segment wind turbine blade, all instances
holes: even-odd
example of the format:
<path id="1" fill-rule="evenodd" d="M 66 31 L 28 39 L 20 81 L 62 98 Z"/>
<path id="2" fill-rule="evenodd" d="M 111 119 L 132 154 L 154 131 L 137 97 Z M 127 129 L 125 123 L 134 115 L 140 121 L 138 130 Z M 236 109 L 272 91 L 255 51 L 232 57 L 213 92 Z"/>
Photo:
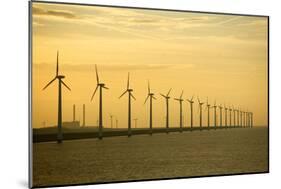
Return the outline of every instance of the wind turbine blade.
<path id="1" fill-rule="evenodd" d="M 126 94 L 127 90 L 126 90 L 120 95 L 119 99 L 124 95 Z"/>
<path id="2" fill-rule="evenodd" d="M 150 95 L 150 83 L 148 79 L 148 92 Z"/>
<path id="3" fill-rule="evenodd" d="M 128 72 L 127 87 L 128 90 L 129 88 L 129 81 L 130 73 Z"/>
<path id="4" fill-rule="evenodd" d="M 180 99 L 182 99 L 183 93 L 184 91 L 182 89 L 182 92 L 180 96 Z"/>
<path id="5" fill-rule="evenodd" d="M 72 90 L 61 80 L 60 80 L 65 87 L 70 91 Z"/>
<path id="6" fill-rule="evenodd" d="M 42 90 L 45 90 L 52 82 L 56 80 L 56 77 L 48 83 Z"/>
<path id="7" fill-rule="evenodd" d="M 91 98 L 91 102 L 92 101 L 95 94 L 99 86 L 100 85 L 97 85 Z"/>
<path id="8" fill-rule="evenodd" d="M 59 70 L 59 59 L 58 61 L 59 57 L 58 59 L 59 55 L 59 51 L 57 51 L 57 61 L 56 72 L 56 76 L 58 76 Z"/>
<path id="9" fill-rule="evenodd" d="M 191 102 L 193 100 L 194 96 L 194 94 L 191 99 Z"/>
<path id="10" fill-rule="evenodd" d="M 109 88 L 104 86 L 102 87 L 108 90 Z"/>
<path id="11" fill-rule="evenodd" d="M 198 95 L 197 98 L 198 102 L 200 105 L 200 101 Z"/>
<path id="12" fill-rule="evenodd" d="M 99 78 L 98 74 L 97 65 L 95 63 L 95 68 L 96 74 L 97 84 L 99 84 Z"/>
<path id="13" fill-rule="evenodd" d="M 206 102 L 208 106 L 208 96 L 207 98 L 207 102 Z"/>
<path id="14" fill-rule="evenodd" d="M 179 101 L 181 100 L 177 98 L 176 98 L 173 99 Z"/>
<path id="15" fill-rule="evenodd" d="M 132 95 L 134 94 L 130 93 L 131 97 L 135 100 L 137 99 Z"/>
<path id="16" fill-rule="evenodd" d="M 153 96 L 151 97 L 156 100 L 157 98 Z"/>
<path id="17" fill-rule="evenodd" d="M 165 98 L 168 97 L 166 96 L 165 95 L 161 93 L 159 94 Z"/>
<path id="18" fill-rule="evenodd" d="M 169 96 L 170 93 L 172 88 L 170 88 L 166 96 Z"/>
<path id="19" fill-rule="evenodd" d="M 145 100 L 144 105 L 146 103 L 149 97 L 149 94 Z"/>

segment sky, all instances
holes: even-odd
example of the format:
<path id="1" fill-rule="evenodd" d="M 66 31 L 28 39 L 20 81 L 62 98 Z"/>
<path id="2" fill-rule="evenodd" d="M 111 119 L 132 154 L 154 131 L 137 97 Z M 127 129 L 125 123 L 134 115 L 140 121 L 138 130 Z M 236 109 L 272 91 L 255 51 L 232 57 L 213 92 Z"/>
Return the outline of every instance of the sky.
<path id="1" fill-rule="evenodd" d="M 132 124 L 134 128 L 134 119 L 138 119 L 137 127 L 149 127 L 149 103 L 144 104 L 147 93 L 148 80 L 156 98 L 153 102 L 153 127 L 165 127 L 165 100 L 159 93 L 166 94 L 171 87 L 170 97 L 170 127 L 179 127 L 179 103 L 173 99 L 178 98 L 183 90 L 183 96 L 185 100 L 194 96 L 194 125 L 199 125 L 199 115 L 197 97 L 205 103 L 208 97 L 208 103 L 237 108 L 247 111 L 253 112 L 254 126 L 267 126 L 268 116 L 268 74 L 267 17 L 260 17 L 214 14 L 136 9 L 70 5 L 32 2 L 32 37 L 33 43 L 32 52 L 33 128 L 57 125 L 58 82 L 54 82 L 46 90 L 42 90 L 45 85 L 55 77 L 56 67 L 56 54 L 59 50 L 59 73 L 65 76 L 64 82 L 70 87 L 70 91 L 63 87 L 63 121 L 72 121 L 72 106 L 76 103 L 76 118 L 82 122 L 82 105 L 86 105 L 86 126 L 97 126 L 99 96 L 98 92 L 91 101 L 92 94 L 96 86 L 95 65 L 97 65 L 100 79 L 110 90 L 103 90 L 103 117 L 104 127 L 111 127 L 110 115 L 113 115 L 113 124 L 118 119 L 118 127 L 127 128 L 128 96 L 118 97 L 126 90 L 127 75 L 130 71 L 130 86 L 137 101 L 132 101 Z M 183 105 L 183 114 L 184 126 L 190 127 L 190 104 L 184 100 Z M 207 112 L 204 103 L 203 110 L 203 124 L 206 125 Z M 213 125 L 214 109 L 211 109 L 211 125 Z M 217 121 L 220 113 L 217 109 Z"/>

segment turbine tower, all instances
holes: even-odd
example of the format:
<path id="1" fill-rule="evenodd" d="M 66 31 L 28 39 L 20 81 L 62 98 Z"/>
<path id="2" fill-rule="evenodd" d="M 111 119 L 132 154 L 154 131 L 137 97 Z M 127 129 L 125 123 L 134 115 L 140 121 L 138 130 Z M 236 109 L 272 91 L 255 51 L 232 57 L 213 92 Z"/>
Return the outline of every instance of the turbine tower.
<path id="1" fill-rule="evenodd" d="M 100 83 L 98 74 L 97 65 L 95 65 L 95 69 L 97 82 L 97 85 L 95 89 L 91 98 L 91 102 L 93 100 L 94 96 L 98 89 L 98 88 L 100 89 L 99 98 L 99 121 L 98 119 L 99 123 L 99 139 L 101 140 L 103 136 L 102 129 L 103 131 L 103 124 L 102 107 L 102 89 L 105 88 L 103 89 L 108 89 L 105 85 L 104 83 Z"/>
<path id="2" fill-rule="evenodd" d="M 68 90 L 72 90 L 63 82 L 63 79 L 66 77 L 63 75 L 59 75 L 59 51 L 57 51 L 57 58 L 56 73 L 55 77 L 42 89 L 44 90 L 52 83 L 56 80 L 58 80 L 58 125 L 57 123 L 58 128 L 57 139 L 57 143 L 62 143 L 63 138 L 62 129 L 62 85 L 64 85 Z"/>
<path id="3" fill-rule="evenodd" d="M 169 129 L 169 102 L 170 96 L 169 95 L 171 91 L 171 87 L 166 95 L 165 95 L 161 93 L 159 94 L 164 97 L 166 101 L 166 132 L 168 135 Z"/>
<path id="4" fill-rule="evenodd" d="M 234 105 L 232 109 L 233 109 L 233 114 L 234 120 L 233 118 L 234 123 L 234 127 L 236 127 L 236 113 L 235 115 L 236 109 L 234 107 Z"/>
<path id="5" fill-rule="evenodd" d="M 243 126 L 243 119 L 242 115 L 243 113 L 241 109 L 240 110 L 240 124 L 242 128 Z"/>
<path id="6" fill-rule="evenodd" d="M 130 74 L 128 73 L 127 85 L 127 89 L 123 92 L 119 98 L 119 99 L 124 95 L 127 93 L 128 93 L 128 137 L 132 136 L 131 135 L 131 97 L 135 100 L 136 100 L 132 93 L 133 91 L 134 90 L 130 88 Z"/>
<path id="7" fill-rule="evenodd" d="M 244 110 L 243 112 L 243 124 L 245 128 L 246 126 L 246 117 L 245 116 L 246 112 Z"/>
<path id="8" fill-rule="evenodd" d="M 214 108 L 214 124 L 215 130 L 217 126 L 216 115 L 217 115 L 216 112 L 217 104 L 216 106 L 216 102 L 215 100 L 214 105 L 212 108 Z"/>
<path id="9" fill-rule="evenodd" d="M 229 107 L 230 121 L 230 128 L 232 125 L 232 109 L 233 108 Z"/>
<path id="10" fill-rule="evenodd" d="M 190 122 L 191 120 L 190 125 L 192 130 L 193 126 L 193 105 L 194 101 L 193 100 L 193 95 L 191 99 L 187 99 L 187 100 L 190 104 L 190 108 L 191 112 L 190 110 L 191 114 L 191 117 Z"/>
<path id="11" fill-rule="evenodd" d="M 222 111 L 223 107 L 220 105 L 219 107 L 218 105 L 220 112 L 220 127 L 222 127 Z"/>
<path id="12" fill-rule="evenodd" d="M 83 124 L 82 124 L 84 128 L 85 126 L 85 104 L 83 104 Z"/>
<path id="13" fill-rule="evenodd" d="M 227 128 L 227 112 L 228 108 L 224 105 L 225 113 L 225 128 Z"/>
<path id="14" fill-rule="evenodd" d="M 199 119 L 200 127 L 200 131 L 202 128 L 202 106 L 204 103 L 205 102 L 201 102 L 198 96 L 197 98 L 199 105 L 200 116 L 199 117 L 200 121 Z"/>
<path id="15" fill-rule="evenodd" d="M 251 128 L 253 128 L 253 112 L 251 112 Z"/>
<path id="16" fill-rule="evenodd" d="M 240 127 L 240 121 L 239 116 L 240 118 L 239 109 L 238 107 L 236 111 L 237 111 L 237 126 Z"/>
<path id="17" fill-rule="evenodd" d="M 153 99 L 157 100 L 156 99 L 154 96 L 154 92 L 153 94 L 150 90 L 150 84 L 148 80 L 148 94 L 145 100 L 144 105 L 147 101 L 149 97 L 150 99 L 150 116 L 149 123 L 150 131 L 150 135 L 152 135 L 152 101 Z"/>
<path id="18" fill-rule="evenodd" d="M 183 93 L 183 89 L 182 92 L 179 98 L 175 98 L 173 99 L 179 101 L 180 109 L 180 132 L 182 132 L 183 123 L 182 114 L 182 102 L 185 100 L 182 99 Z"/>
<path id="19" fill-rule="evenodd" d="M 207 110 L 207 125 L 209 130 L 210 124 L 210 106 L 212 105 L 208 104 L 208 96 L 207 98 L 206 106 Z"/>
<path id="20" fill-rule="evenodd" d="M 113 127 L 113 115 L 111 113 L 110 116 L 111 130 Z"/>

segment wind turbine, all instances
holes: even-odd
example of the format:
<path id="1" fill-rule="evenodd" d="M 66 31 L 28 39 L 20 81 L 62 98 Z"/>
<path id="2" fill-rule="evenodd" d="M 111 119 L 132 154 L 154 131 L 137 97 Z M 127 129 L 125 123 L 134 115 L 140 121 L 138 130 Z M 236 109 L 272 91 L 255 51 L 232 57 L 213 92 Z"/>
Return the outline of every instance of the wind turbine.
<path id="1" fill-rule="evenodd" d="M 253 126 L 253 112 L 251 112 L 251 129 Z"/>
<path id="2" fill-rule="evenodd" d="M 243 124 L 245 128 L 246 126 L 246 120 L 245 113 L 247 112 L 243 111 Z"/>
<path id="3" fill-rule="evenodd" d="M 248 108 L 246 112 L 245 111 L 246 117 L 246 127 L 250 126 L 248 124 Z"/>
<path id="4" fill-rule="evenodd" d="M 57 51 L 57 58 L 56 73 L 55 77 L 42 89 L 44 90 L 52 83 L 56 80 L 58 80 L 58 125 L 57 143 L 62 143 L 63 138 L 62 129 L 62 83 L 68 90 L 72 90 L 63 82 L 63 79 L 66 77 L 63 75 L 59 75 L 59 51 Z"/>
<path id="5" fill-rule="evenodd" d="M 232 125 L 232 109 L 233 108 L 229 107 L 230 119 L 230 128 Z"/>
<path id="6" fill-rule="evenodd" d="M 210 124 L 210 112 L 209 109 L 210 111 L 210 106 L 212 105 L 208 104 L 208 96 L 207 99 L 206 105 L 207 111 L 207 125 L 209 130 Z"/>
<path id="7" fill-rule="evenodd" d="M 221 105 L 219 106 L 218 106 L 220 110 L 220 127 L 222 127 L 222 111 L 223 107 Z"/>
<path id="8" fill-rule="evenodd" d="M 136 118 L 134 119 L 135 123 L 135 128 L 137 128 L 137 120 L 139 119 Z"/>
<path id="9" fill-rule="evenodd" d="M 173 99 L 179 101 L 180 109 L 180 132 L 182 132 L 183 121 L 182 118 L 182 102 L 185 100 L 182 99 L 183 93 L 183 89 L 182 92 L 179 98 L 175 98 Z"/>
<path id="10" fill-rule="evenodd" d="M 194 101 L 193 100 L 193 95 L 191 99 L 187 99 L 187 100 L 190 104 L 191 114 L 191 122 L 190 125 L 192 130 L 193 126 L 193 105 Z"/>
<path id="11" fill-rule="evenodd" d="M 99 139 L 101 140 L 103 136 L 102 134 L 103 124 L 102 107 L 102 89 L 105 88 L 103 89 L 108 89 L 105 85 L 104 83 L 100 83 L 98 74 L 97 65 L 95 65 L 95 69 L 97 82 L 97 85 L 95 89 L 91 98 L 91 102 L 93 100 L 94 96 L 98 89 L 98 88 L 100 89 L 99 98 Z"/>
<path id="12" fill-rule="evenodd" d="M 200 118 L 199 116 L 200 120 L 200 131 L 202 128 L 202 105 L 205 103 L 200 101 L 199 97 L 197 97 L 197 99 L 199 104 Z"/>
<path id="13" fill-rule="evenodd" d="M 243 119 L 242 115 L 243 113 L 241 109 L 240 110 L 240 124 L 242 128 L 243 126 Z"/>
<path id="14" fill-rule="evenodd" d="M 224 105 L 225 113 L 225 128 L 227 128 L 227 112 L 228 108 Z"/>
<path id="15" fill-rule="evenodd" d="M 217 107 L 216 102 L 215 100 L 214 105 L 212 108 L 214 108 L 214 124 L 215 130 L 217 125 L 216 116 L 216 109 Z"/>
<path id="16" fill-rule="evenodd" d="M 119 99 L 124 95 L 127 93 L 128 93 L 128 137 L 132 136 L 131 135 L 131 97 L 135 100 L 136 100 L 132 93 L 133 91 L 134 90 L 130 88 L 129 84 L 130 76 L 128 72 L 127 87 L 127 89 L 123 92 L 119 98 Z"/>
<path id="17" fill-rule="evenodd" d="M 111 126 L 111 130 L 113 127 L 113 116 L 114 115 L 110 114 L 110 118 Z"/>
<path id="18" fill-rule="evenodd" d="M 236 112 L 237 110 L 237 126 L 240 127 L 240 121 L 239 117 L 240 119 L 239 108 L 237 108 Z"/>
<path id="19" fill-rule="evenodd" d="M 150 88 L 150 84 L 148 80 L 148 94 L 145 100 L 144 105 L 147 101 L 149 97 L 150 99 L 150 116 L 149 123 L 150 131 L 150 135 L 152 135 L 152 100 L 154 99 L 156 100 L 155 96 L 154 98 L 154 93 L 151 93 Z"/>
<path id="20" fill-rule="evenodd" d="M 236 110 L 233 105 L 233 110 L 234 120 L 233 118 L 234 123 L 234 127 L 236 127 L 236 112 L 235 114 Z"/>
<path id="21" fill-rule="evenodd" d="M 166 101 L 166 132 L 168 135 L 169 127 L 169 102 L 170 96 L 169 95 L 171 91 L 171 87 L 166 95 L 165 95 L 161 93 L 159 94 L 164 97 Z"/>

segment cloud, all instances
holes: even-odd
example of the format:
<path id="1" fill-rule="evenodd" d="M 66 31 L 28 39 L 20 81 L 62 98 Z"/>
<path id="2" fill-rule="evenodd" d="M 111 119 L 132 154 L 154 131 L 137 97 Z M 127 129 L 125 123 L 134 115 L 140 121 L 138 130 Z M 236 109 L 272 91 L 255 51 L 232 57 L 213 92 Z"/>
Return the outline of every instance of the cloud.
<path id="1" fill-rule="evenodd" d="M 128 71 L 147 70 L 172 69 L 170 68 L 188 67 L 190 68 L 194 66 L 191 64 L 101 64 L 103 65 L 98 65 L 100 71 L 124 71 L 124 70 Z M 60 70 L 65 71 L 85 72 L 94 72 L 94 64 L 81 64 L 77 65 L 73 64 L 61 64 L 60 66 Z M 55 71 L 55 65 L 53 64 L 45 63 L 41 63 L 37 64 L 35 62 L 33 65 L 35 69 L 45 69 L 43 70 L 50 69 L 54 69 Z"/>
<path id="2" fill-rule="evenodd" d="M 70 11 L 60 10 L 46 10 L 41 8 L 35 7 L 33 7 L 33 11 L 32 9 L 34 15 L 52 16 L 56 17 L 60 17 L 68 19 L 77 19 L 78 17 L 77 15 Z"/>

